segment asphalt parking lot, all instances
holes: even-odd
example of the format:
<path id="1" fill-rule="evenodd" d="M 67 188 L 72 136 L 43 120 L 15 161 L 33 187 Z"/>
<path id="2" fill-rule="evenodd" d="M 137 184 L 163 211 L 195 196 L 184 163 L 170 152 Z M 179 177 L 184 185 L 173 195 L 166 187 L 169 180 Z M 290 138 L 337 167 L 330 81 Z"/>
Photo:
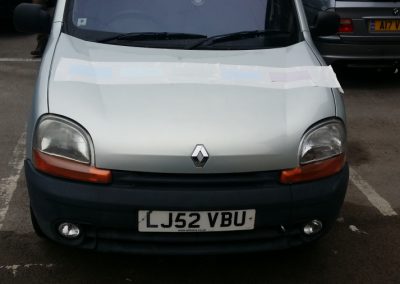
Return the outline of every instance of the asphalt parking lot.
<path id="1" fill-rule="evenodd" d="M 400 283 L 400 216 L 400 166 L 400 75 L 372 70 L 346 70 L 338 75 L 344 88 L 348 114 L 349 148 L 348 152 L 351 169 L 351 180 L 342 213 L 331 233 L 314 246 L 288 251 L 246 255 L 195 257 L 150 257 L 123 255 L 103 254 L 65 248 L 40 239 L 34 234 L 30 223 L 28 198 L 23 170 L 25 125 L 30 106 L 36 76 L 40 62 L 30 59 L 29 51 L 35 46 L 35 36 L 23 36 L 3 29 L 0 33 L 0 227 L 0 283 Z"/>

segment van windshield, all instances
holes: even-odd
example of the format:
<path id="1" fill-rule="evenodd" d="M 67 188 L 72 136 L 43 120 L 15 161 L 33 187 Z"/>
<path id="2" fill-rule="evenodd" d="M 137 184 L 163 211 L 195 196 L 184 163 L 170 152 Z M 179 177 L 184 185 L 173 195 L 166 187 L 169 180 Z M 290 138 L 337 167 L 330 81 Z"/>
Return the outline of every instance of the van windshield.
<path id="1" fill-rule="evenodd" d="M 65 30 L 70 35 L 89 41 L 95 41 L 110 44 L 166 48 L 195 49 L 256 49 L 287 46 L 298 42 L 300 36 L 296 12 L 292 0 L 112 0 L 70 0 L 67 12 Z"/>

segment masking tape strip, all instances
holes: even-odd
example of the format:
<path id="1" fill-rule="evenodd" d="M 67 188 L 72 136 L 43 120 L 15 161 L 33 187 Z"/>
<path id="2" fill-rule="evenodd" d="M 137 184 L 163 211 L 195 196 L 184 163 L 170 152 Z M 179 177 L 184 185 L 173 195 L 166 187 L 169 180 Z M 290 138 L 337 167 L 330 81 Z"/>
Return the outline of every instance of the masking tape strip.
<path id="1" fill-rule="evenodd" d="M 307 66 L 301 67 L 279 68 L 245 65 L 236 65 L 201 63 L 150 62 L 93 62 L 76 59 L 62 58 L 56 69 L 55 78 L 55 82 L 78 82 L 102 85 L 133 85 L 178 84 L 198 84 L 244 86 L 272 89 L 289 89 L 307 87 L 315 87 L 336 88 L 342 91 L 341 86 L 331 66 Z"/>

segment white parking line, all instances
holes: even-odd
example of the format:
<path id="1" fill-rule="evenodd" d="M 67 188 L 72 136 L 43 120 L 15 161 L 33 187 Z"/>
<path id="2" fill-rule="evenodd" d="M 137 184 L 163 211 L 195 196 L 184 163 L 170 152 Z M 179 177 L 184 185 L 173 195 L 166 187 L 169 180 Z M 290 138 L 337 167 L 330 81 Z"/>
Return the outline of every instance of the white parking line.
<path id="1" fill-rule="evenodd" d="M 39 62 L 42 60 L 39 58 L 0 58 L 0 62 Z"/>
<path id="2" fill-rule="evenodd" d="M 45 268 L 49 269 L 54 267 L 54 264 L 14 264 L 12 265 L 6 265 L 0 266 L 0 271 L 2 270 L 6 270 L 11 271 L 14 277 L 18 276 L 17 275 L 18 270 L 22 268 L 26 269 L 35 268 L 33 267 Z"/>
<path id="3" fill-rule="evenodd" d="M 24 165 L 25 151 L 25 143 L 26 131 L 20 137 L 13 151 L 12 158 L 8 164 L 8 168 L 10 171 L 10 175 L 6 178 L 2 178 L 0 181 L 0 230 L 2 229 L 4 220 L 9 208 L 9 205 L 13 195 L 17 187 L 18 180 L 19 180 L 22 169 Z"/>
<path id="4" fill-rule="evenodd" d="M 350 168 L 350 179 L 353 184 L 365 195 L 371 204 L 379 210 L 382 215 L 387 216 L 396 216 L 398 215 L 396 211 L 392 208 L 388 201 L 387 201 L 377 193 L 371 185 L 366 181 L 352 168 Z"/>

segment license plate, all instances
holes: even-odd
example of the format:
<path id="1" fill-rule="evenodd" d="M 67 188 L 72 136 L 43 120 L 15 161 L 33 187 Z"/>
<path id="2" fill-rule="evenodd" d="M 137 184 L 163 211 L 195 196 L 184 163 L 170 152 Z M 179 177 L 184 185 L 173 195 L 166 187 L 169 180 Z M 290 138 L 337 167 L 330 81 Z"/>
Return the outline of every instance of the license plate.
<path id="1" fill-rule="evenodd" d="M 253 230 L 255 222 L 256 210 L 250 210 L 218 211 L 182 212 L 184 211 L 150 211 L 142 210 L 138 212 L 138 226 L 139 232 L 212 232 L 235 231 Z"/>
<path id="2" fill-rule="evenodd" d="M 370 31 L 373 32 L 400 32 L 400 19 L 398 20 L 371 20 L 370 25 Z"/>

